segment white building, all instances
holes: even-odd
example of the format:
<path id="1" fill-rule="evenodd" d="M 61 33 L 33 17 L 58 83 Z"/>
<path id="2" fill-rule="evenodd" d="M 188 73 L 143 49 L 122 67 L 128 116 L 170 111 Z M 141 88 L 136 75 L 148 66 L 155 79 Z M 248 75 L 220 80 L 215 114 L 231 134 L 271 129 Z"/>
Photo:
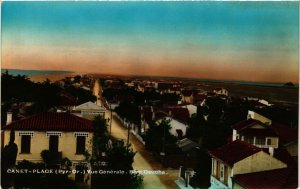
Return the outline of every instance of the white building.
<path id="1" fill-rule="evenodd" d="M 186 135 L 186 131 L 188 126 L 185 124 L 179 121 L 178 121 L 171 117 L 167 116 L 163 118 L 156 121 L 157 124 L 158 122 L 158 124 L 164 119 L 165 119 L 170 121 L 171 129 L 170 128 L 170 133 L 175 136 L 178 137 L 178 131 L 181 130 L 182 132 L 182 136 L 185 136 Z"/>
<path id="2" fill-rule="evenodd" d="M 85 103 L 84 103 L 74 108 L 72 113 L 75 115 L 89 119 L 93 119 L 95 116 L 100 115 L 104 118 L 106 109 L 105 107 L 99 106 L 94 103 L 90 101 Z"/>

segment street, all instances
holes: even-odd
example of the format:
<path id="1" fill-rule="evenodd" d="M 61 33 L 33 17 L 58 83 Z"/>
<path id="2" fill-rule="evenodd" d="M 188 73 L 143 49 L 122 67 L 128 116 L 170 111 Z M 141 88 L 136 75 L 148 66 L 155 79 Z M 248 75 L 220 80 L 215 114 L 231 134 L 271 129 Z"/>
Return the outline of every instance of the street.
<path id="1" fill-rule="evenodd" d="M 144 174 L 144 189 L 171 189 L 178 188 L 174 182 L 177 178 L 178 170 L 162 168 L 161 164 L 154 160 L 151 154 L 147 151 L 145 149 L 142 143 L 136 139 L 136 137 L 132 134 L 130 134 L 130 140 L 129 140 L 132 145 L 133 150 L 137 152 L 134 159 L 133 168 L 136 170 L 159 170 L 164 171 L 168 174 L 162 175 L 148 174 Z M 113 137 L 127 141 L 127 134 L 128 132 L 126 128 L 122 126 L 122 124 L 117 118 L 113 112 L 112 126 L 111 130 L 111 134 Z M 110 111 L 106 111 L 106 118 L 110 118 Z"/>
<path id="2" fill-rule="evenodd" d="M 178 188 L 174 181 L 178 178 L 178 169 L 171 169 L 163 168 L 160 163 L 159 163 L 153 158 L 152 154 L 146 151 L 142 143 L 136 139 L 134 135 L 130 133 L 130 138 L 129 140 L 132 145 L 133 150 L 137 152 L 134 158 L 133 168 L 136 170 L 141 171 L 145 170 L 146 171 L 152 170 L 157 171 L 161 170 L 167 173 L 163 175 L 151 174 L 143 174 L 143 183 L 144 189 L 176 189 Z M 111 127 L 111 135 L 115 138 L 123 140 L 126 142 L 127 140 L 128 131 L 122 124 L 115 115 L 115 113 L 113 113 L 112 119 L 110 118 L 111 114 L 108 109 L 105 114 L 105 118 L 113 121 L 112 122 Z M 95 82 L 93 89 L 94 96 L 97 96 L 97 105 L 105 104 L 100 101 L 102 98 L 101 93 L 102 95 L 102 89 L 97 79 Z"/>

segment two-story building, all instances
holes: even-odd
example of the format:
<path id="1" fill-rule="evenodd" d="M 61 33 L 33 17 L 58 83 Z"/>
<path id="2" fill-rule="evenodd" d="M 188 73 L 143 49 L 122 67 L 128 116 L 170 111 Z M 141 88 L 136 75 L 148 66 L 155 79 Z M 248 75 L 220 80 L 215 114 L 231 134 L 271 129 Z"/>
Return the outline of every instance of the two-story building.
<path id="1" fill-rule="evenodd" d="M 214 150 L 210 152 L 212 159 L 211 188 L 258 189 L 256 188 L 294 188 L 297 184 L 297 160 L 298 152 L 295 147 L 297 143 L 297 132 L 285 125 L 274 123 L 269 119 L 253 111 L 248 111 L 247 119 L 240 122 L 232 126 L 233 130 L 232 139 L 233 142 Z"/>
<path id="2" fill-rule="evenodd" d="M 235 141 L 209 152 L 209 153 L 212 158 L 212 163 L 211 184 L 210 189 L 221 189 L 234 188 L 232 178 L 236 175 L 265 171 L 286 168 L 287 166 L 286 164 L 270 155 L 259 148 L 253 145 L 239 140 L 235 140 Z"/>
<path id="3" fill-rule="evenodd" d="M 245 120 L 236 124 L 232 126 L 233 130 L 233 134 L 232 139 L 233 141 L 238 139 L 254 145 L 261 148 L 268 148 L 271 154 L 275 149 L 279 148 L 278 147 L 279 142 L 279 138 L 275 131 L 268 125 L 264 123 L 261 122 L 261 121 L 250 118 L 250 119 Z"/>
<path id="4" fill-rule="evenodd" d="M 273 121 L 257 113 L 252 111 L 248 111 L 247 119 L 240 122 L 232 126 L 233 132 L 232 137 L 232 141 L 239 139 L 239 140 L 247 142 L 256 146 L 260 148 L 268 149 L 269 153 L 272 154 L 280 147 L 285 149 L 289 152 L 291 156 L 295 157 L 298 156 L 298 130 L 289 127 L 289 126 L 272 122 Z"/>

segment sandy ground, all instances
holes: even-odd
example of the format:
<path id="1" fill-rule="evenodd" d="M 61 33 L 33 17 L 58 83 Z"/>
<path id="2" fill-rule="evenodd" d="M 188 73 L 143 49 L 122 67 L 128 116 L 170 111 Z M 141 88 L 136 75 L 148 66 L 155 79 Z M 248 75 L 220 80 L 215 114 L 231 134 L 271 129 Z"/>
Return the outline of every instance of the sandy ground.
<path id="1" fill-rule="evenodd" d="M 143 189 L 178 189 L 177 185 L 175 183 L 176 178 L 177 180 L 178 170 L 176 169 L 169 169 L 163 168 L 159 163 L 155 161 L 151 154 L 147 151 L 145 149 L 142 143 L 136 139 L 135 135 L 130 134 L 129 140 L 132 145 L 133 150 L 137 152 L 134 158 L 133 168 L 136 170 L 159 170 L 164 171 L 168 174 L 161 175 L 151 174 L 143 174 Z M 128 131 L 117 118 L 113 112 L 112 120 L 111 135 L 116 138 L 122 140 L 127 141 Z M 93 88 L 93 92 L 97 97 L 97 104 L 100 105 L 102 104 L 100 100 L 101 98 L 102 90 L 101 86 L 97 80 L 96 81 Z M 111 115 L 108 109 L 105 114 L 105 119 L 111 119 L 110 116 Z"/>

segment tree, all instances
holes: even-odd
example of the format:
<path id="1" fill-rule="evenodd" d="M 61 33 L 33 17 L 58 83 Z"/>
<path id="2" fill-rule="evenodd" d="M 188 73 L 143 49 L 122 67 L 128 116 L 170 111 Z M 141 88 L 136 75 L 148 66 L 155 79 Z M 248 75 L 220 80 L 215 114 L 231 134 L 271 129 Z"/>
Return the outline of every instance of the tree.
<path id="1" fill-rule="evenodd" d="M 1 165 L 2 187 L 5 188 L 9 188 L 13 186 L 13 178 L 14 176 L 10 174 L 7 174 L 7 170 L 10 169 L 14 168 L 16 163 L 16 159 L 18 151 L 18 147 L 17 146 L 14 142 L 15 138 L 15 134 L 14 130 L 11 130 L 10 135 L 10 139 L 9 144 L 5 146 L 2 152 L 2 167 Z"/>
<path id="2" fill-rule="evenodd" d="M 142 176 L 138 174 L 135 174 L 131 172 L 133 169 L 132 164 L 134 160 L 134 156 L 137 153 L 132 150 L 131 145 L 126 145 L 123 140 L 118 140 L 113 142 L 111 147 L 107 149 L 106 154 L 106 158 L 107 166 L 98 168 L 103 170 L 112 171 L 112 174 L 102 174 L 104 175 L 98 174 L 93 175 L 92 182 L 92 189 L 101 188 L 127 189 L 137 189 L 142 187 Z"/>
<path id="3" fill-rule="evenodd" d="M 134 159 L 133 159 L 135 155 L 136 154 L 131 147 L 131 144 L 125 144 L 123 140 L 119 140 L 121 141 L 115 141 L 112 143 L 112 147 L 107 149 L 106 157 L 108 165 L 108 167 L 114 170 L 131 170 L 133 169 L 132 164 L 134 161 Z"/>
<path id="4" fill-rule="evenodd" d="M 170 124 L 170 120 L 164 119 L 163 119 L 158 123 L 152 123 L 149 128 L 146 132 L 144 139 L 146 144 L 145 145 L 146 149 L 150 150 L 150 151 L 159 153 L 161 152 L 168 153 L 172 149 L 173 153 L 174 151 L 174 146 L 176 146 L 176 144 L 177 138 L 170 133 L 171 126 Z"/>
<path id="5" fill-rule="evenodd" d="M 197 113 L 192 115 L 190 121 L 189 127 L 187 129 L 186 136 L 191 139 L 199 139 L 203 136 L 204 132 L 204 128 L 207 123 L 206 122 L 204 118 L 205 110 L 206 109 L 198 105 L 197 109 Z"/>
<path id="6" fill-rule="evenodd" d="M 71 85 L 72 86 L 67 87 L 65 90 L 73 96 L 76 97 L 78 105 L 79 104 L 84 103 L 88 101 L 90 101 L 95 102 L 97 99 L 97 97 L 93 95 L 92 91 L 88 91 L 81 88 L 77 88 Z"/>
<path id="7" fill-rule="evenodd" d="M 141 129 L 141 115 L 138 106 L 136 104 L 126 101 L 125 102 L 121 102 L 119 106 L 115 108 L 116 113 L 123 118 L 127 118 L 125 119 L 132 123 L 133 123 L 138 126 L 139 133 Z"/>
<path id="8" fill-rule="evenodd" d="M 99 170 L 106 170 L 123 171 L 122 174 L 115 173 L 102 175 L 98 174 L 92 175 L 92 188 L 106 188 L 123 189 L 140 188 L 142 184 L 142 177 L 137 174 L 132 174 L 129 172 L 133 169 L 132 164 L 136 153 L 132 151 L 131 145 L 125 145 L 124 141 L 112 141 L 111 137 L 108 135 L 107 126 L 107 122 L 102 116 L 97 116 L 93 121 L 94 132 L 93 141 L 93 152 L 91 160 L 92 165 L 92 169 Z M 106 161 L 106 165 L 101 164 Z M 119 182 L 114 182 L 117 180 Z"/>
<path id="9" fill-rule="evenodd" d="M 210 184 L 211 166 L 211 158 L 207 152 L 203 149 L 202 149 L 198 151 L 198 156 L 197 156 L 199 161 L 198 161 L 199 163 L 197 167 L 195 168 L 195 172 L 196 172 L 195 176 L 191 178 L 191 182 L 190 183 L 193 187 L 208 188 L 209 188 Z"/>
<path id="10" fill-rule="evenodd" d="M 74 83 L 80 83 L 81 80 L 81 76 L 80 75 L 76 75 L 74 78 Z"/>
<path id="11" fill-rule="evenodd" d="M 107 128 L 108 127 L 107 122 L 102 116 L 99 115 L 95 117 L 92 123 L 93 124 L 94 134 L 92 144 L 93 142 L 93 152 L 92 161 L 99 161 L 101 156 L 102 152 L 106 152 L 108 143 L 109 137 L 108 133 Z"/>
<path id="12" fill-rule="evenodd" d="M 60 164 L 62 159 L 61 160 L 61 156 L 59 152 L 55 152 L 48 150 L 44 150 L 41 152 L 41 156 L 43 160 L 46 165 L 46 166 L 50 166 L 50 167 L 54 165 Z"/>

